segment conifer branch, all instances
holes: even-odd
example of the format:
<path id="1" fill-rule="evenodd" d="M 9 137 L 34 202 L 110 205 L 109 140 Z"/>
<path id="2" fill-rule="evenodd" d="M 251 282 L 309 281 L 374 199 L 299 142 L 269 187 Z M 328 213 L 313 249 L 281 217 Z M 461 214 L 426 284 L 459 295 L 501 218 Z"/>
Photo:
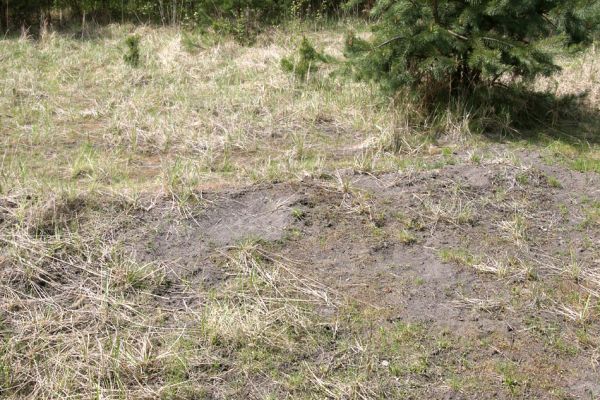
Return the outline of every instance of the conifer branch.
<path id="1" fill-rule="evenodd" d="M 402 34 L 401 36 L 397 36 L 385 41 L 377 46 L 376 45 L 376 49 L 378 49 L 394 41 L 399 40 L 404 38 L 404 36 Z"/>
<path id="2" fill-rule="evenodd" d="M 468 41 L 468 37 L 461 35 L 452 31 L 453 30 L 446 29 L 447 32 L 454 36 L 466 41 L 467 39 Z"/>

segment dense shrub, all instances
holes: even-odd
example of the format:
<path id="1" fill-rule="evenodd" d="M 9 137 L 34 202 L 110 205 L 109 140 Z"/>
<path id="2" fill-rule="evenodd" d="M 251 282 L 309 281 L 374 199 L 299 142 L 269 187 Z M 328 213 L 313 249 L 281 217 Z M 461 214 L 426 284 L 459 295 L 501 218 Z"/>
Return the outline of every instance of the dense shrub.
<path id="1" fill-rule="evenodd" d="M 160 1 L 150 0 L 0 0 L 0 27 L 4 30 L 10 28 L 18 28 L 22 25 L 30 26 L 39 23 L 41 18 L 52 18 L 51 10 L 56 14 L 59 10 L 66 11 L 62 15 L 78 21 L 84 14 L 99 23 L 126 20 L 170 24 L 174 23 L 209 24 L 217 20 L 228 20 L 251 19 L 260 24 L 271 24 L 289 17 L 301 18 L 336 14 L 342 11 L 342 6 L 349 0 L 166 0 Z M 351 0 L 356 5 L 343 10 L 359 10 L 359 5 L 368 1 Z"/>
<path id="2" fill-rule="evenodd" d="M 539 75 L 549 75 L 559 70 L 553 59 L 554 53 L 568 45 L 588 41 L 592 26 L 597 20 L 589 17 L 591 10 L 598 9 L 598 1 L 546 0 L 481 0 L 477 1 L 445 0 L 417 1 L 413 0 L 379 0 L 371 13 L 378 19 L 372 40 L 367 41 L 351 35 L 347 38 L 346 51 L 359 78 L 378 81 L 387 92 L 395 92 L 401 88 L 408 88 L 427 104 L 455 95 L 463 95 L 478 88 L 518 80 L 530 80 Z"/>
<path id="3" fill-rule="evenodd" d="M 0 0 L 0 27 L 3 31 L 13 27 L 19 27 L 22 25 L 26 25 L 26 26 L 39 23 L 44 14 L 51 9 L 55 2 L 52 0 L 32 0 L 22 1 Z"/>

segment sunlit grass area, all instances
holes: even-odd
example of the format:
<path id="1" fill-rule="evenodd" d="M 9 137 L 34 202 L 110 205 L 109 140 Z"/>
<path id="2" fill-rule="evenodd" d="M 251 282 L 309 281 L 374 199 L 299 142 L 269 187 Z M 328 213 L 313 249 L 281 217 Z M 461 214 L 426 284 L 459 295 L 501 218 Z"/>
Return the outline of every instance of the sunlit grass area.
<path id="1" fill-rule="evenodd" d="M 585 94 L 586 120 L 548 119 L 534 129 L 520 130 L 496 115 L 456 104 L 430 117 L 404 97 L 386 98 L 374 84 L 354 80 L 343 67 L 343 37 L 349 29 L 368 36 L 366 23 L 349 20 L 323 25 L 291 23 L 262 32 L 250 47 L 214 34 L 167 27 L 112 25 L 94 28 L 88 36 L 50 31 L 36 39 L 26 36 L 0 39 L 0 398 L 182 399 L 341 399 L 478 397 L 484 389 L 500 398 L 575 398 L 582 393 L 597 396 L 600 306 L 599 202 L 600 144 L 596 117 L 600 109 L 600 74 L 596 49 L 563 60 L 563 73 L 537 82 L 534 88 L 560 96 Z M 408 307 L 403 299 L 417 296 L 445 279 L 460 282 L 435 294 L 416 314 L 429 315 L 429 307 L 446 301 L 451 309 L 466 310 L 447 327 L 434 318 L 419 320 L 401 317 Z M 281 59 L 294 56 L 303 36 L 331 58 L 302 79 L 281 69 Z M 251 235 L 240 240 L 222 240 L 222 231 L 246 230 L 245 216 L 277 215 L 256 225 L 285 226 L 274 241 Z M 245 205 L 245 195 L 263 190 L 276 207 L 254 202 L 236 221 L 220 215 L 202 225 L 224 198 Z M 137 68 L 124 61 L 126 37 L 139 35 L 141 58 Z M 321 279 L 331 260 L 356 268 L 326 283 Z M 180 239 L 178 258 L 162 259 L 155 247 L 168 247 L 173 236 Z M 409 268 L 413 258 L 438 269 L 420 275 Z M 215 279 L 197 278 L 205 264 L 220 272 Z"/>

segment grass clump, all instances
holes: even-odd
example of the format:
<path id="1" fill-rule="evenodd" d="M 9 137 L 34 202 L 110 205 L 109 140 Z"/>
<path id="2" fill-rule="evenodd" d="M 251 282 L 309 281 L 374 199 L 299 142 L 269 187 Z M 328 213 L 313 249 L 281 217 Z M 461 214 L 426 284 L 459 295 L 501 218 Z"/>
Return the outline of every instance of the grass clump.
<path id="1" fill-rule="evenodd" d="M 417 242 L 417 240 L 414 234 L 413 234 L 409 231 L 405 229 L 403 229 L 399 231 L 398 236 L 398 240 L 402 243 L 408 245 L 413 244 Z"/>
<path id="2" fill-rule="evenodd" d="M 557 177 L 553 176 L 547 176 L 546 178 L 547 182 L 550 187 L 559 189 L 563 187 L 562 183 L 561 182 Z"/>
<path id="3" fill-rule="evenodd" d="M 292 216 L 294 219 L 299 221 L 304 219 L 305 217 L 305 213 L 302 209 L 298 208 L 293 208 L 292 211 Z"/>
<path id="4" fill-rule="evenodd" d="M 439 251 L 438 254 L 443 263 L 454 263 L 463 266 L 471 267 L 479 262 L 479 258 L 466 249 L 456 248 L 444 248 Z"/>
<path id="5" fill-rule="evenodd" d="M 506 389 L 511 395 L 515 395 L 519 393 L 520 388 L 523 383 L 521 379 L 522 378 L 520 372 L 515 364 L 507 362 L 501 362 L 503 363 L 498 363 L 497 368 L 502 377 L 502 383 Z"/>

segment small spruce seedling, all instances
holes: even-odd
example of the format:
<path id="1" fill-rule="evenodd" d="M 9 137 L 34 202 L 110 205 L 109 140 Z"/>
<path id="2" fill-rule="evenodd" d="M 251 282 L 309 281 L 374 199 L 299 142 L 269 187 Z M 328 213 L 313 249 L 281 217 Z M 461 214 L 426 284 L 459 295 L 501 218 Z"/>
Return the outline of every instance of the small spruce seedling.
<path id="1" fill-rule="evenodd" d="M 281 65 L 284 70 L 292 73 L 301 80 L 308 80 L 311 74 L 313 74 L 318 70 L 319 64 L 332 62 L 331 57 L 317 51 L 308 39 L 304 37 L 298 50 L 298 56 L 293 56 L 281 59 Z"/>
<path id="2" fill-rule="evenodd" d="M 124 61 L 128 64 L 133 67 L 138 67 L 140 63 L 140 46 L 139 48 L 140 41 L 140 37 L 136 35 L 131 35 L 124 41 L 127 47 L 126 52 L 124 55 Z"/>

